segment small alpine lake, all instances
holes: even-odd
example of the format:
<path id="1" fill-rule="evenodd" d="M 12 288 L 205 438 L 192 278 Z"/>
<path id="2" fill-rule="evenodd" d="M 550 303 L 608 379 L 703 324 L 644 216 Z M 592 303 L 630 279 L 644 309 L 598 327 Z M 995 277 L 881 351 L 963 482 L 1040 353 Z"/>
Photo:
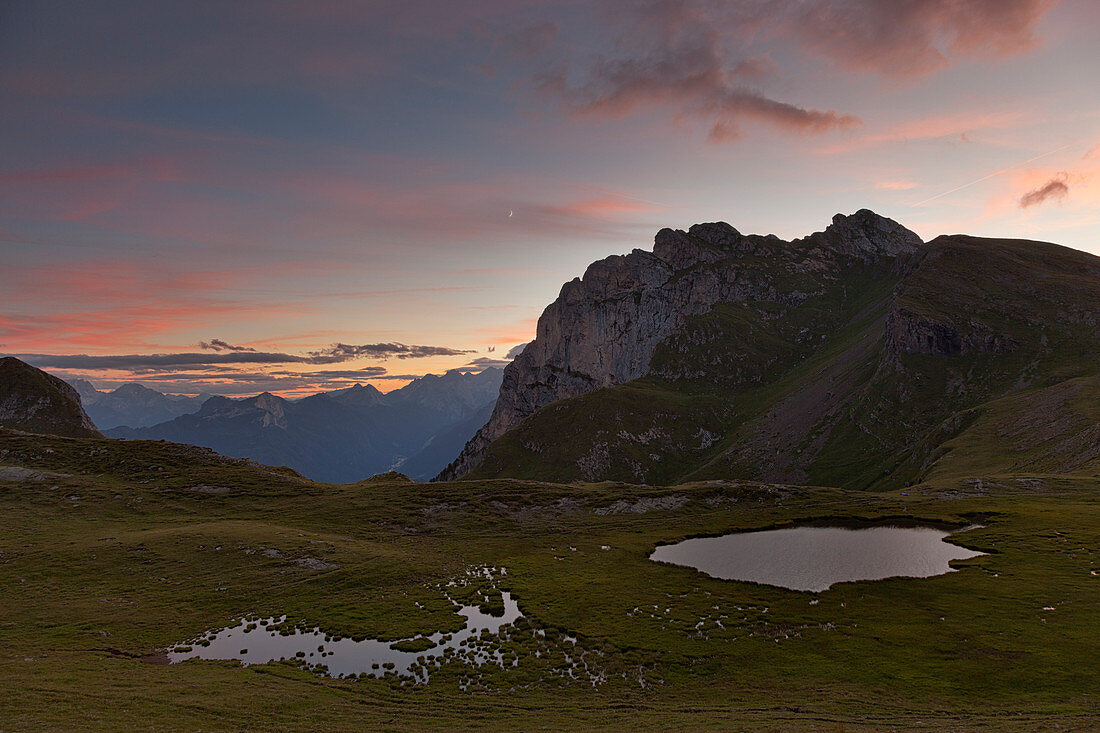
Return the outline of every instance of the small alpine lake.
<path id="1" fill-rule="evenodd" d="M 869 526 L 853 528 L 838 526 L 800 526 L 758 531 L 738 532 L 716 537 L 691 538 L 675 544 L 659 546 L 649 557 L 655 561 L 694 568 L 716 578 L 751 582 L 799 591 L 823 592 L 836 583 L 897 577 L 928 577 L 953 572 L 950 562 L 986 554 L 943 541 L 950 535 L 979 527 L 975 525 L 954 531 L 929 526 Z"/>

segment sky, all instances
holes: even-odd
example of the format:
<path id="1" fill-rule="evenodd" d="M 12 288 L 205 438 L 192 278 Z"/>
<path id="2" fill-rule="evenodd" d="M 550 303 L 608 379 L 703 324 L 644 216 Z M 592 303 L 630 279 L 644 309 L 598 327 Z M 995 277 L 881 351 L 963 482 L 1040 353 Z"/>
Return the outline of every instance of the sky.
<path id="1" fill-rule="evenodd" d="M 945 233 L 1038 239 L 1100 254 L 1100 7 L 1094 0 L 402 0 L 47 2 L 7 0 L 0 7 L 0 350 L 67 378 L 85 377 L 102 389 L 134 380 L 165 392 L 299 395 L 367 382 L 387 392 L 422 374 L 505 364 L 514 347 L 531 339 L 541 310 L 593 260 L 651 246 L 656 230 L 721 219 L 746 232 L 793 238 L 824 229 L 833 215 L 870 207 L 930 239 Z"/>

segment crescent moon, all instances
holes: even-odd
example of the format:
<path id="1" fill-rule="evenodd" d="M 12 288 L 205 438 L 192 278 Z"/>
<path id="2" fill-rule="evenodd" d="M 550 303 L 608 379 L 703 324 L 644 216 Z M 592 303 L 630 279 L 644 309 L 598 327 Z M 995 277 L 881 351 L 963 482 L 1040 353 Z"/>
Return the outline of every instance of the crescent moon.
<path id="1" fill-rule="evenodd" d="M 513 217 L 513 211 L 511 210 L 509 210 L 508 218 L 509 216 L 509 218 Z"/>

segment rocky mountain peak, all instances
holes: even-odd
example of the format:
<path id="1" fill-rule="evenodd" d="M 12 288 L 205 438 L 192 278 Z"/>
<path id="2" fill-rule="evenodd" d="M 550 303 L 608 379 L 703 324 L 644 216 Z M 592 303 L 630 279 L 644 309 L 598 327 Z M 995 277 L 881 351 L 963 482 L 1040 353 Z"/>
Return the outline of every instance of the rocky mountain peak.
<path id="1" fill-rule="evenodd" d="M 264 424 L 285 427 L 286 416 L 285 413 L 285 401 L 281 398 L 275 396 L 268 392 L 264 392 L 256 397 L 253 401 L 254 406 L 259 409 L 264 411 L 268 416 L 264 418 Z"/>
<path id="2" fill-rule="evenodd" d="M 138 383 L 131 382 L 121 385 L 110 393 L 113 395 L 124 397 L 143 397 L 155 395 L 162 396 L 161 393 L 157 392 Z"/>
<path id="3" fill-rule="evenodd" d="M 590 264 L 582 277 L 565 283 L 557 300 L 546 308 L 538 322 L 536 339 L 506 368 L 498 402 L 490 420 L 441 478 L 458 478 L 476 465 L 488 444 L 541 407 L 558 400 L 621 384 L 647 374 L 656 347 L 683 326 L 688 318 L 710 312 L 716 304 L 764 301 L 792 308 L 819 293 L 846 270 L 913 253 L 923 244 L 919 237 L 896 222 L 865 209 L 848 216 L 837 215 L 827 230 L 790 243 L 773 236 L 745 235 L 726 222 L 699 223 L 684 231 L 665 228 L 656 233 L 652 252 L 636 249 L 626 255 L 614 255 Z"/>
<path id="4" fill-rule="evenodd" d="M 738 230 L 726 222 L 697 223 L 689 228 L 688 234 L 712 245 L 729 249 L 734 248 L 745 238 Z"/>
<path id="5" fill-rule="evenodd" d="M 924 243 L 919 236 L 892 219 L 879 215 L 868 209 L 862 209 L 851 215 L 835 214 L 832 223 L 824 232 L 824 239 L 838 252 L 866 260 L 882 256 L 895 257 L 913 254 L 920 250 Z"/>
<path id="6" fill-rule="evenodd" d="M 80 395 L 82 400 L 82 404 L 86 405 L 102 396 L 105 393 L 98 391 L 90 381 L 82 379 L 73 379 L 68 382 Z"/>
<path id="7" fill-rule="evenodd" d="M 27 432 L 49 434 L 70 437 L 102 437 L 82 407 L 80 395 L 72 386 L 60 379 L 13 357 L 0 358 L 0 426 L 12 428 Z"/>
<path id="8" fill-rule="evenodd" d="M 710 263 L 718 261 L 729 254 L 722 251 L 721 247 L 732 247 L 734 243 L 740 241 L 741 235 L 730 225 L 723 223 L 716 224 L 702 224 L 691 227 L 688 232 L 667 228 L 659 230 L 654 240 L 653 256 L 661 260 L 674 270 L 686 269 L 701 263 Z M 729 230 L 724 232 L 723 227 Z"/>

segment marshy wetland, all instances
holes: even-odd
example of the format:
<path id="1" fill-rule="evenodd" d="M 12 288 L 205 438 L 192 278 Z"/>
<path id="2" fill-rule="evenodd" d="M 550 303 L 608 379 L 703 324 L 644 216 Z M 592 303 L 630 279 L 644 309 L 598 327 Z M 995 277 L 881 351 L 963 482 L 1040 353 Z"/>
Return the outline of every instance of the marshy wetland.
<path id="1" fill-rule="evenodd" d="M 500 480 L 419 485 L 397 482 L 326 485 L 171 444 L 52 439 L 5 434 L 3 464 L 28 467 L 40 475 L 0 481 L 0 503 L 8 528 L 0 539 L 0 671 L 7 685 L 2 727 L 15 730 L 78 726 L 118 729 L 275 728 L 410 728 L 470 726 L 630 728 L 643 716 L 648 727 L 781 730 L 917 728 L 982 730 L 1089 729 L 1100 723 L 1100 638 L 1100 504 L 1095 477 L 1038 475 L 948 479 L 884 493 L 736 482 L 691 484 L 666 488 L 611 483 L 572 485 Z M 973 528 L 950 539 L 981 555 L 964 561 L 964 570 L 935 576 L 838 583 L 821 595 L 715 578 L 694 569 L 650 561 L 654 549 L 686 539 L 846 518 L 874 523 L 899 519 Z M 372 640 L 417 656 L 449 635 L 493 626 L 519 611 L 513 622 L 476 638 L 492 643 L 489 661 L 432 664 L 426 685 L 410 674 L 330 676 L 314 664 L 335 667 L 329 639 Z M 180 664 L 162 664 L 182 639 L 198 640 L 246 620 L 277 619 L 285 629 L 323 633 L 314 655 L 275 661 L 189 659 Z M 231 654 L 255 646 L 232 637 Z M 197 486 L 225 487 L 218 493 L 193 490 Z"/>
<path id="2" fill-rule="evenodd" d="M 169 649 L 167 655 L 171 664 L 193 659 L 218 660 L 237 660 L 246 665 L 283 661 L 298 662 L 332 677 L 383 676 L 389 674 L 427 684 L 432 669 L 450 661 L 476 667 L 492 662 L 503 669 L 506 663 L 498 638 L 504 629 L 522 616 L 515 601 L 506 590 L 501 595 L 505 613 L 500 616 L 482 612 L 477 605 L 460 606 L 456 612 L 466 620 L 462 629 L 453 633 L 436 632 L 390 642 L 377 640 L 334 637 L 318 628 L 306 629 L 285 626 L 287 618 L 244 619 L 238 624 L 203 635 L 196 639 Z M 509 659 L 508 664 L 518 663 Z"/>

